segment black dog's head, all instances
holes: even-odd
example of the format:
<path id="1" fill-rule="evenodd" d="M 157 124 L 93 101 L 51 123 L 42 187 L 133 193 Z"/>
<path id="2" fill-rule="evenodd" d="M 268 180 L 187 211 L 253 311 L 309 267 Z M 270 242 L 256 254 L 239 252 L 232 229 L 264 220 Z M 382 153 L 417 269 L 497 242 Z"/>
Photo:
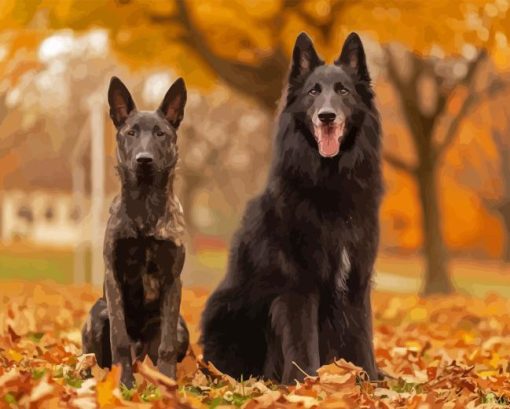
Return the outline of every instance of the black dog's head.
<path id="1" fill-rule="evenodd" d="M 351 33 L 345 41 L 340 56 L 330 65 L 325 64 L 316 53 L 312 41 L 304 32 L 297 37 L 293 52 L 289 81 L 286 110 L 296 115 L 306 127 L 316 144 L 320 155 L 327 158 L 334 157 L 347 145 L 346 137 L 351 130 L 357 126 L 362 119 L 366 110 L 371 107 L 373 96 L 370 85 L 370 79 L 366 63 L 365 53 L 359 36 L 355 33 Z"/>
<path id="2" fill-rule="evenodd" d="M 112 77 L 108 92 L 108 98 L 110 109 L 110 116 L 117 129 L 117 155 L 119 167 L 124 171 L 134 175 L 139 179 L 143 179 L 159 172 L 166 172 L 176 166 L 178 155 L 176 142 L 177 136 L 176 132 L 183 117 L 187 94 L 185 84 L 182 78 L 177 79 L 168 90 L 159 108 L 155 111 L 138 111 L 132 98 L 126 86 L 116 77 Z"/>

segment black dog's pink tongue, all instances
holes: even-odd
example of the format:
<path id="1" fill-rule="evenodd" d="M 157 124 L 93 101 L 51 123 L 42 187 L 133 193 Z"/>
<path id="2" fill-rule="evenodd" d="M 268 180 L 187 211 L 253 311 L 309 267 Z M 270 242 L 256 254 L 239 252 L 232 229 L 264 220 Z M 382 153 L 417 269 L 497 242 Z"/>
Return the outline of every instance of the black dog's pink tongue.
<path id="1" fill-rule="evenodd" d="M 333 157 L 337 155 L 340 149 L 341 138 L 343 134 L 344 124 L 336 124 L 317 126 L 315 128 L 315 134 L 317 141 L 320 155 L 324 157 Z"/>

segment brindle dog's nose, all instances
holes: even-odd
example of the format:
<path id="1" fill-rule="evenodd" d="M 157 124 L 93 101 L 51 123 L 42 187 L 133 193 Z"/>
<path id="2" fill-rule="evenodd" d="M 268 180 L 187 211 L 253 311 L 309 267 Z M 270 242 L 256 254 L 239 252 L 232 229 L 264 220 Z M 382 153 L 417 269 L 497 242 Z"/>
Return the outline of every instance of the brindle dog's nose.
<path id="1" fill-rule="evenodd" d="M 153 161 L 153 157 L 150 153 L 144 152 L 140 152 L 142 153 L 138 153 L 135 158 L 137 163 L 140 164 L 151 164 Z"/>
<path id="2" fill-rule="evenodd" d="M 331 123 L 335 120 L 336 116 L 337 115 L 333 112 L 323 112 L 318 114 L 319 119 L 322 123 L 327 124 Z"/>

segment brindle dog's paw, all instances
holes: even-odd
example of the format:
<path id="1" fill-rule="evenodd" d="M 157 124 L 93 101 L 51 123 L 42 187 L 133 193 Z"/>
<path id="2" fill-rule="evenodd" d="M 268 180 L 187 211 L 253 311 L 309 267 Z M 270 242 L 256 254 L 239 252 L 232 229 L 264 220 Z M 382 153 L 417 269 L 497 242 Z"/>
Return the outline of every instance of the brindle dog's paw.
<path id="1" fill-rule="evenodd" d="M 129 389 L 133 388 L 134 384 L 134 379 L 133 372 L 131 366 L 127 367 L 128 366 L 122 366 L 121 382 L 125 387 Z"/>
<path id="2" fill-rule="evenodd" d="M 167 376 L 170 378 L 175 379 L 176 377 L 176 364 L 174 364 L 160 360 L 158 360 L 157 368 L 162 374 Z"/>

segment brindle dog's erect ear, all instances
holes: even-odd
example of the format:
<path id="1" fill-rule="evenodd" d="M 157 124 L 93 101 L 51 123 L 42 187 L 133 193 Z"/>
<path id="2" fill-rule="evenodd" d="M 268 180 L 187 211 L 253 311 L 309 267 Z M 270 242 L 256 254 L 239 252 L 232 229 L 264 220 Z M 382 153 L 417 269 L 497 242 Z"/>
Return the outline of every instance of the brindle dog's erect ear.
<path id="1" fill-rule="evenodd" d="M 295 83 L 305 79 L 317 66 L 324 64 L 316 52 L 311 39 L 306 33 L 302 32 L 297 37 L 293 51 L 292 58 L 289 80 L 290 84 Z"/>
<path id="2" fill-rule="evenodd" d="M 171 125 L 176 129 L 179 127 L 184 115 L 184 109 L 187 98 L 187 92 L 184 80 L 182 78 L 178 78 L 172 85 L 167 92 L 159 108 L 160 112 Z"/>
<path id="3" fill-rule="evenodd" d="M 108 92 L 108 100 L 110 108 L 110 116 L 115 126 L 118 128 L 122 126 L 132 110 L 136 109 L 134 102 L 127 88 L 120 79 L 114 76 L 111 79 Z"/>
<path id="4" fill-rule="evenodd" d="M 351 67 L 357 74 L 360 80 L 370 82 L 370 76 L 368 71 L 364 49 L 360 38 L 357 33 L 352 32 L 345 41 L 340 55 L 336 61 L 335 59 L 335 65 L 343 65 Z"/>

